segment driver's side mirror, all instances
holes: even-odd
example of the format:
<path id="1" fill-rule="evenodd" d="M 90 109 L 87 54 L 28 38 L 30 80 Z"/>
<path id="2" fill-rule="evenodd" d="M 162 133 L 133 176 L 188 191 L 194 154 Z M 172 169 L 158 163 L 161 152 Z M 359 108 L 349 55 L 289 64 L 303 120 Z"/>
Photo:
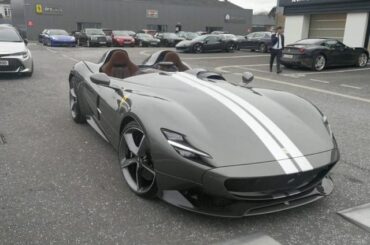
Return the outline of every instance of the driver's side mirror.
<path id="1" fill-rule="evenodd" d="M 244 84 L 248 84 L 254 80 L 254 75 L 252 73 L 248 72 L 244 72 L 242 76 L 242 80 Z"/>
<path id="2" fill-rule="evenodd" d="M 96 74 L 92 74 L 94 75 L 90 76 L 91 81 L 95 84 L 103 86 L 107 86 L 107 88 L 110 84 L 110 80 L 109 76 L 104 73 L 98 73 Z"/>
<path id="3" fill-rule="evenodd" d="M 23 40 L 26 46 L 28 45 L 28 39 L 25 39 Z"/>

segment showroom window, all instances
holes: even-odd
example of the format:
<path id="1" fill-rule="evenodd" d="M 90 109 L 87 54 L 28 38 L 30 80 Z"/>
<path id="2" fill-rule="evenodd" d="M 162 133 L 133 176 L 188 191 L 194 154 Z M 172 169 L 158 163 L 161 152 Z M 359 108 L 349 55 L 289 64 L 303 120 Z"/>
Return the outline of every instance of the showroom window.
<path id="1" fill-rule="evenodd" d="M 4 10 L 4 16 L 7 17 L 11 17 L 11 9 L 9 7 L 5 7 Z"/>

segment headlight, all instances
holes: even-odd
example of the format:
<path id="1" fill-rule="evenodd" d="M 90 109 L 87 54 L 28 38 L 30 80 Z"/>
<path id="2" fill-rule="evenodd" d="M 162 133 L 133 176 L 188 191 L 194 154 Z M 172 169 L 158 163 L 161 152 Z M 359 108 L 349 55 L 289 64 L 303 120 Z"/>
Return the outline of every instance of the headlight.
<path id="1" fill-rule="evenodd" d="M 6 55 L 7 56 L 22 56 L 23 58 L 27 58 L 28 56 L 28 51 L 22 51 L 24 52 L 20 52 Z"/>
<path id="2" fill-rule="evenodd" d="M 162 129 L 162 132 L 166 138 L 169 144 L 182 156 L 186 158 L 195 159 L 200 157 L 211 158 L 212 158 L 210 155 L 191 146 L 186 140 L 184 135 L 166 129 Z"/>

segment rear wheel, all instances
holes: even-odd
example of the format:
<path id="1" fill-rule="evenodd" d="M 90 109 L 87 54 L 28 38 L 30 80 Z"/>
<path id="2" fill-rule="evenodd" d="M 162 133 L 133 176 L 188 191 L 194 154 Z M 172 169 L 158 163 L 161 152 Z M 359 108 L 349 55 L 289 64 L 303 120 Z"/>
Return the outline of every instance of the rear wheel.
<path id="1" fill-rule="evenodd" d="M 312 69 L 316 71 L 321 71 L 325 69 L 326 65 L 326 57 L 324 55 L 320 54 L 318 55 L 316 55 L 313 60 L 313 64 Z"/>
<path id="2" fill-rule="evenodd" d="M 71 114 L 72 117 L 75 122 L 80 124 L 85 123 L 86 119 L 84 115 L 82 113 L 80 107 L 79 98 L 78 100 L 76 89 L 76 85 L 75 78 L 72 77 L 71 79 L 70 86 L 69 98 Z"/>
<path id="3" fill-rule="evenodd" d="M 157 195 L 156 175 L 150 154 L 150 150 L 147 138 L 143 129 L 135 120 L 125 126 L 121 135 L 119 150 L 119 160 L 122 174 L 131 191 L 142 197 L 149 198 L 153 198 Z"/>
<path id="4" fill-rule="evenodd" d="M 226 51 L 229 52 L 233 52 L 235 49 L 235 45 L 232 43 L 228 43 L 226 47 Z"/>
<path id="5" fill-rule="evenodd" d="M 203 48 L 202 44 L 198 44 L 200 43 L 196 44 L 193 46 L 193 52 L 196 53 L 202 53 L 203 52 Z"/>
<path id="6" fill-rule="evenodd" d="M 266 53 L 267 52 L 267 48 L 266 44 L 262 43 L 259 45 L 259 51 L 263 53 Z"/>
<path id="7" fill-rule="evenodd" d="M 363 67 L 367 66 L 367 65 L 369 58 L 367 54 L 365 53 L 361 53 L 358 58 L 357 60 L 357 64 L 355 64 L 359 67 Z"/>

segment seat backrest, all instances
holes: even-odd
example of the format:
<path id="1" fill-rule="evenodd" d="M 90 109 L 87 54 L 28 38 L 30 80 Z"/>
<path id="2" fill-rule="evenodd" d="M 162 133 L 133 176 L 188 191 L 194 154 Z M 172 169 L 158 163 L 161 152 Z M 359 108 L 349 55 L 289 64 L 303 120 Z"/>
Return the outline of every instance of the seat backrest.
<path id="1" fill-rule="evenodd" d="M 183 71 L 189 70 L 190 68 L 182 62 L 178 54 L 172 51 L 168 51 L 170 52 L 167 52 L 163 60 L 163 62 L 171 62 L 177 67 L 178 71 L 182 72 Z"/>
<path id="2" fill-rule="evenodd" d="M 114 50 L 110 57 L 101 68 L 101 71 L 111 77 L 121 78 L 122 79 L 136 75 L 139 71 L 139 67 L 133 63 L 131 61 L 126 51 L 122 50 Z"/>

